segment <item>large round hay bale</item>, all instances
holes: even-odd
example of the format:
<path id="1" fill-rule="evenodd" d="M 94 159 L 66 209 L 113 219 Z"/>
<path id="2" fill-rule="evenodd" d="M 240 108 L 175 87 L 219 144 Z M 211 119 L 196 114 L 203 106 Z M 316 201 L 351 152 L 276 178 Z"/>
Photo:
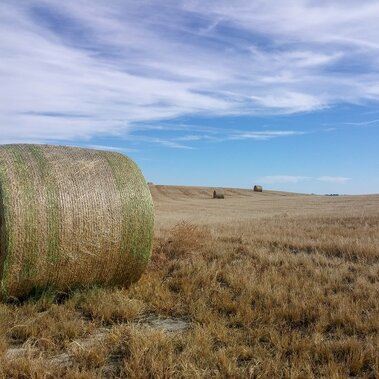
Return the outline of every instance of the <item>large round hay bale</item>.
<path id="1" fill-rule="evenodd" d="M 254 187 L 254 191 L 257 192 L 262 192 L 263 190 L 262 186 L 259 185 L 255 185 Z"/>
<path id="2" fill-rule="evenodd" d="M 2 145 L 0 151 L 0 296 L 22 296 L 34 290 L 42 290 L 48 287 L 63 290 L 90 284 L 127 285 L 139 279 L 149 259 L 152 245 L 154 216 L 151 194 L 143 176 L 136 164 L 124 155 L 118 153 L 79 148 L 47 145 Z"/>

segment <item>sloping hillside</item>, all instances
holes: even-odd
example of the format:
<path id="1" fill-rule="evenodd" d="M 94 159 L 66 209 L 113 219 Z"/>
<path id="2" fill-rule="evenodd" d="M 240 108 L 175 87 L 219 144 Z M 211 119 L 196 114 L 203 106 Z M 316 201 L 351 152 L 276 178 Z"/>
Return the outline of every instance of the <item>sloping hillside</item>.
<path id="1" fill-rule="evenodd" d="M 149 184 L 155 207 L 157 226 L 170 226 L 182 220 L 200 224 L 236 222 L 270 217 L 305 216 L 309 215 L 316 216 L 343 216 L 349 214 L 364 215 L 377 214 L 379 201 L 379 195 L 355 196 L 338 196 L 334 197 L 272 191 L 264 191 L 260 193 L 247 189 L 180 186 L 158 185 Z M 225 195 L 225 199 L 212 199 L 213 189 Z"/>

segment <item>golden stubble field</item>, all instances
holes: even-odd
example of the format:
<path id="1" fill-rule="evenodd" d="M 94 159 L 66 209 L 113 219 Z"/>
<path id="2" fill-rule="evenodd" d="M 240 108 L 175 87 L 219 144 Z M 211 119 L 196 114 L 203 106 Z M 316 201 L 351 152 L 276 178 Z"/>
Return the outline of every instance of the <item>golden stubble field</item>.
<path id="1" fill-rule="evenodd" d="M 379 195 L 330 197 L 272 192 L 254 193 L 250 190 L 224 189 L 225 199 L 211 199 L 213 189 L 196 187 L 160 186 L 151 185 L 156 211 L 156 233 L 152 260 L 141 280 L 128 289 L 91 288 L 68 294 L 49 295 L 24 301 L 0 305 L 0 378 L 99 378 L 103 377 L 132 378 L 379 378 Z"/>

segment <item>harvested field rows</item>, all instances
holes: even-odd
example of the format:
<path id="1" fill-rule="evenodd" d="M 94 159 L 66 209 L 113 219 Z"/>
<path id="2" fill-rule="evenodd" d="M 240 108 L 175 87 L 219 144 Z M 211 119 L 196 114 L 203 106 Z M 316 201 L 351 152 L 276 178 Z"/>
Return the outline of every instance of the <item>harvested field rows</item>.
<path id="1" fill-rule="evenodd" d="M 354 196 L 328 197 L 281 193 L 254 193 L 248 190 L 224 189 L 225 199 L 211 199 L 213 188 L 155 186 L 151 188 L 156 210 L 156 233 L 152 260 L 141 280 L 127 289 L 94 288 L 73 293 L 28 300 L 24 303 L 4 304 L 0 306 L 0 377 L 36 377 L 99 378 L 103 377 L 158 378 L 207 378 L 211 377 L 272 378 L 375 378 L 379 376 L 379 208 L 379 196 Z"/>

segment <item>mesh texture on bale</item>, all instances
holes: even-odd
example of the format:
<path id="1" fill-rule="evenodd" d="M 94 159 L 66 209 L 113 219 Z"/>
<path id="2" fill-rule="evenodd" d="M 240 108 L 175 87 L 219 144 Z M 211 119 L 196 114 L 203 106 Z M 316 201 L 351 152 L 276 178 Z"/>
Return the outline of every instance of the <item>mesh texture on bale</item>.
<path id="1" fill-rule="evenodd" d="M 118 153 L 71 147 L 43 145 L 2 145 L 0 149 L 0 297 L 25 295 L 34 290 L 42 290 L 47 287 L 62 290 L 91 284 L 108 285 L 127 285 L 139 279 L 150 257 L 153 235 L 154 213 L 151 195 L 142 173 L 134 162 L 127 157 Z"/>

